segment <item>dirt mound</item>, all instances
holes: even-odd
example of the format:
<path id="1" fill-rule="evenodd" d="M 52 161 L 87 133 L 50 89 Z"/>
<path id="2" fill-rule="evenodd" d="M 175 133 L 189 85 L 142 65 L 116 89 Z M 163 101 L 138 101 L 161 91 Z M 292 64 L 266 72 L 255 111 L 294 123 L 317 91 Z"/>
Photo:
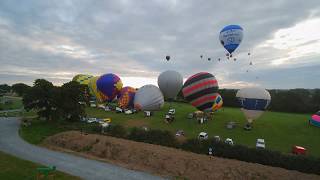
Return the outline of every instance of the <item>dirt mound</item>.
<path id="1" fill-rule="evenodd" d="M 271 167 L 258 164 L 250 163 L 204 155 L 197 154 L 176 149 L 161 146 L 130 141 L 106 136 L 94 135 L 84 135 L 79 132 L 73 131 L 61 133 L 46 139 L 44 144 L 48 147 L 74 151 L 79 154 L 88 157 L 95 158 L 123 166 L 132 169 L 146 171 L 166 177 L 181 177 L 189 179 L 199 179 L 203 180 L 208 179 L 282 179 L 280 180 L 289 179 L 320 179 L 320 176 L 310 174 L 306 174 L 295 171 L 286 170 L 281 168 Z"/>

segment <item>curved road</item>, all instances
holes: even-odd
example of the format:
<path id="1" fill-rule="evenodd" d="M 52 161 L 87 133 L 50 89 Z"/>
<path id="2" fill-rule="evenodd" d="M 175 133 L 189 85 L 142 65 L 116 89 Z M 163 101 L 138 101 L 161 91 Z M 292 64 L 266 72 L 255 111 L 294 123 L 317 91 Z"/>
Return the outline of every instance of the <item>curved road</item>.
<path id="1" fill-rule="evenodd" d="M 145 173 L 127 169 L 117 166 L 110 164 L 84 158 L 72 155 L 59 152 L 52 151 L 47 149 L 30 144 L 21 139 L 18 134 L 19 126 L 20 122 L 18 118 L 12 118 L 0 118 L 0 150 L 17 157 L 38 163 L 48 166 L 55 165 L 58 170 L 68 173 L 72 175 L 80 177 L 84 179 L 101 180 L 118 180 L 130 179 L 135 180 L 158 179 L 162 179 L 162 178 Z"/>

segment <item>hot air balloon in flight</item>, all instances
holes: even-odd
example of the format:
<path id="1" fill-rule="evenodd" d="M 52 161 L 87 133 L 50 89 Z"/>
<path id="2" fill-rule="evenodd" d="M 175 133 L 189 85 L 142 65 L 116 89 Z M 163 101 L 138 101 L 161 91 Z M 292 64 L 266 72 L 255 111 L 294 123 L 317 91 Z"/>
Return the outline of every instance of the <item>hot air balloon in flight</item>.
<path id="1" fill-rule="evenodd" d="M 181 74 L 175 71 L 171 70 L 169 70 L 162 72 L 158 77 L 158 85 L 161 91 L 165 98 L 167 98 L 171 100 L 175 98 L 181 89 L 183 85 L 183 78 Z"/>
<path id="2" fill-rule="evenodd" d="M 121 79 L 116 75 L 111 73 L 109 74 L 105 74 L 99 77 L 99 78 L 96 83 L 97 87 L 97 88 L 101 93 L 102 97 L 103 95 L 102 99 L 104 99 L 108 102 L 111 102 L 118 94 L 122 88 L 123 85 Z"/>
<path id="3" fill-rule="evenodd" d="M 164 98 L 160 90 L 157 86 L 151 85 L 145 85 L 138 89 L 138 90 L 135 95 L 134 102 L 134 108 L 138 110 L 149 111 L 154 111 L 159 110 L 163 107 L 164 103 Z"/>
<path id="4" fill-rule="evenodd" d="M 96 77 L 92 77 L 89 82 L 88 85 L 90 92 L 91 95 L 95 97 L 98 102 L 103 102 L 106 100 L 102 98 L 106 96 L 101 95 L 103 94 L 97 89 L 97 85 L 96 83 L 99 77 L 97 75 Z"/>
<path id="5" fill-rule="evenodd" d="M 218 92 L 214 101 L 214 103 L 212 107 L 212 111 L 214 112 L 218 110 L 222 107 L 223 103 L 223 100 L 220 94 Z"/>
<path id="6" fill-rule="evenodd" d="M 83 85 L 88 85 L 88 84 L 90 80 L 93 76 L 91 75 L 83 74 L 79 74 L 75 76 L 74 76 L 72 80 L 73 81 L 75 81 Z"/>
<path id="7" fill-rule="evenodd" d="M 225 27 L 220 31 L 220 33 L 219 38 L 220 42 L 228 52 L 229 54 L 230 52 L 230 57 L 232 57 L 232 54 L 240 44 L 243 38 L 243 28 L 238 25 L 229 25 Z"/>
<path id="8" fill-rule="evenodd" d="M 134 106 L 134 99 L 136 91 L 135 88 L 127 86 L 127 87 L 122 88 L 119 94 L 118 103 L 119 107 L 124 109 L 127 108 L 133 108 Z"/>
<path id="9" fill-rule="evenodd" d="M 170 60 L 170 56 L 166 56 L 166 60 L 169 61 Z"/>
<path id="10" fill-rule="evenodd" d="M 256 119 L 260 117 L 264 112 L 270 103 L 271 101 L 271 97 L 268 91 L 262 88 L 256 87 L 248 87 L 250 88 L 245 88 L 238 90 L 236 96 L 238 99 L 242 108 L 241 109 L 245 116 L 248 122 L 246 126 L 247 129 L 251 129 L 252 122 Z"/>
<path id="11" fill-rule="evenodd" d="M 182 90 L 182 92 L 187 101 L 189 102 L 200 111 L 204 111 L 208 112 L 212 111 L 212 107 L 216 98 L 218 89 L 218 83 L 215 77 L 211 74 L 207 72 L 200 72 L 188 78 L 186 82 L 184 84 Z"/>

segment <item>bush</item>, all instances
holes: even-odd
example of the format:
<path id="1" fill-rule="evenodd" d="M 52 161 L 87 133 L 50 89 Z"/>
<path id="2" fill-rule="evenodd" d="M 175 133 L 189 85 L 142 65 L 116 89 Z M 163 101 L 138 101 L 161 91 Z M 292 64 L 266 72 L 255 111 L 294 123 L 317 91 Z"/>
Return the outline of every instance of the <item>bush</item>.
<path id="1" fill-rule="evenodd" d="M 171 147 L 177 147 L 179 146 L 177 140 L 176 140 L 174 135 L 169 131 L 154 130 L 146 131 L 142 129 L 134 128 L 130 133 L 128 137 L 128 139 L 140 142 L 143 142 L 153 144 L 161 145 Z"/>
<path id="2" fill-rule="evenodd" d="M 125 138 L 127 135 L 127 131 L 123 126 L 119 125 L 113 125 L 115 126 L 110 126 L 107 131 L 107 134 L 111 136 L 121 138 Z"/>

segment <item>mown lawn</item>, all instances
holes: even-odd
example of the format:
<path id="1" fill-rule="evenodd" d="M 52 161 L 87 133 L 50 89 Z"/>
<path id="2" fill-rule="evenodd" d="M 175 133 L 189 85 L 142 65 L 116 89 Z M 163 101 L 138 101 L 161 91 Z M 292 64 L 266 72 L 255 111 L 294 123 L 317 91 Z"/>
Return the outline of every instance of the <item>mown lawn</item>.
<path id="1" fill-rule="evenodd" d="M 7 96 L 3 96 L 5 97 L 0 97 L 0 100 L 5 99 L 9 101 L 8 103 L 4 104 L 1 103 L 0 106 L 0 110 L 6 110 L 19 109 L 23 107 L 22 100 L 22 98 L 20 97 L 15 97 Z"/>
<path id="2" fill-rule="evenodd" d="M 23 160 L 5 153 L 0 151 L 0 179 L 5 180 L 32 180 L 36 179 L 36 175 L 37 173 L 36 169 L 39 167 L 44 167 L 44 166 L 25 160 Z M 57 171 L 53 174 L 55 174 L 54 179 L 59 180 L 80 180 L 80 178 L 76 177 Z"/>

